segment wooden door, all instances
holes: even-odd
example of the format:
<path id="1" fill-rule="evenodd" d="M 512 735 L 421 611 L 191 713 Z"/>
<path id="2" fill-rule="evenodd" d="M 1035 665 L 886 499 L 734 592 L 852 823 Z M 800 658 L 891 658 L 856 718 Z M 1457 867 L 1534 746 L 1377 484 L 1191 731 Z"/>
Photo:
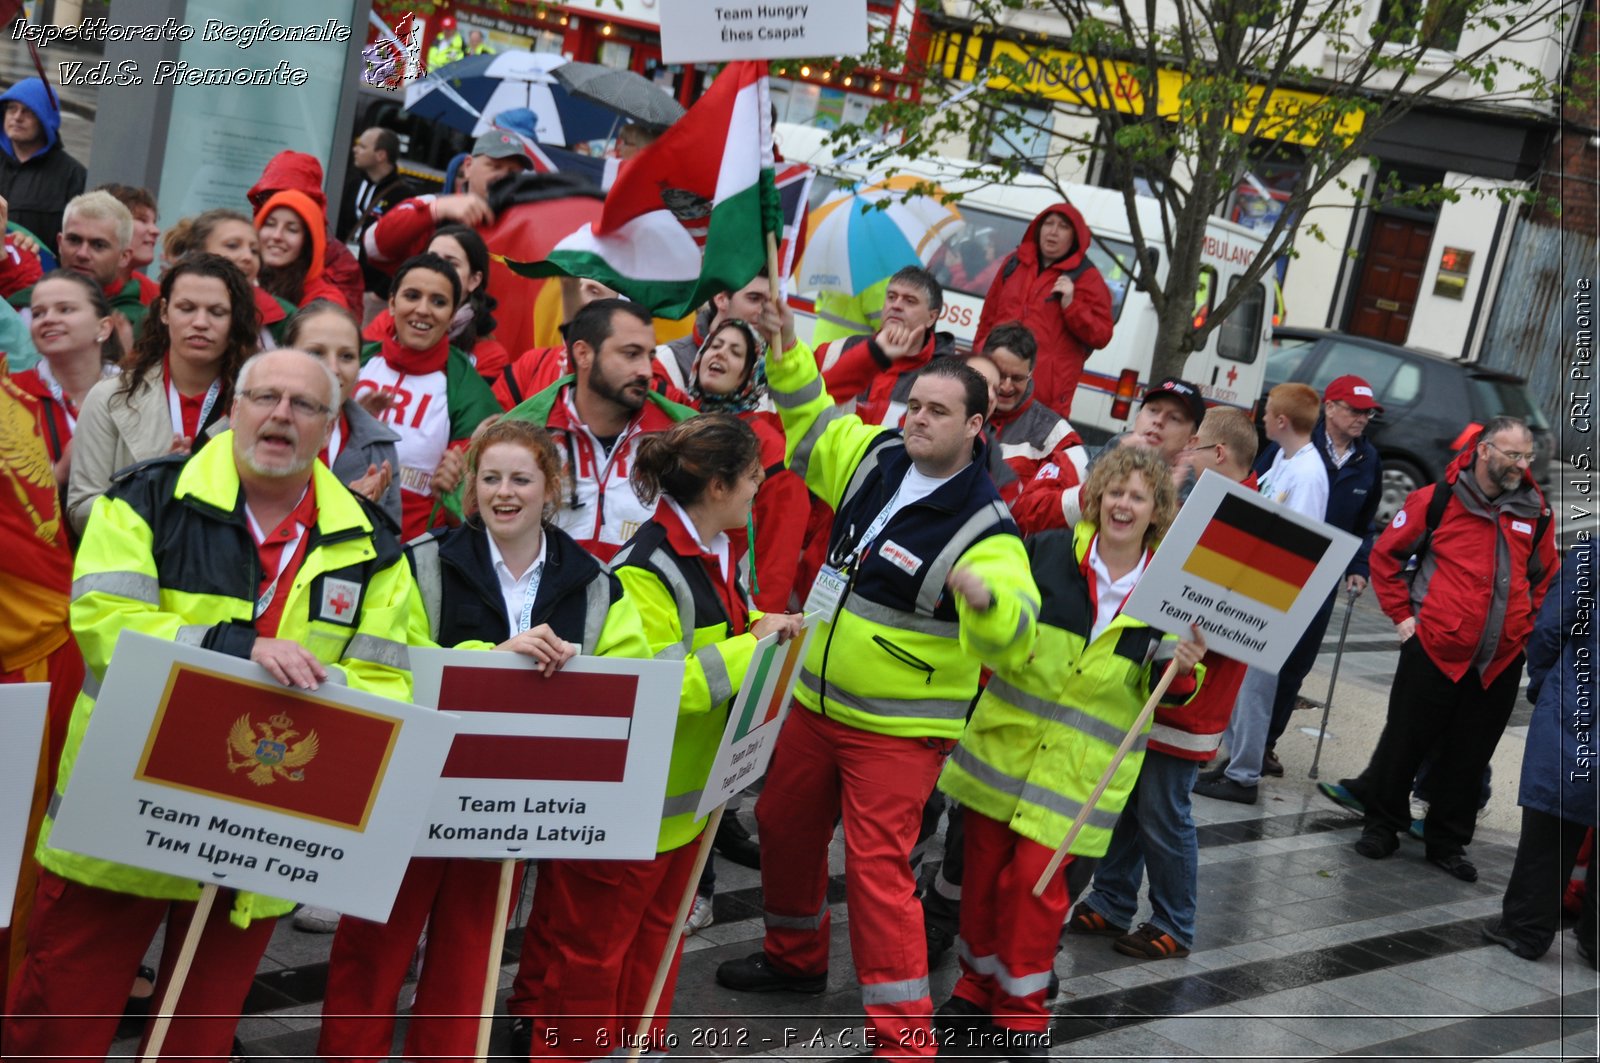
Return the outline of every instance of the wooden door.
<path id="1" fill-rule="evenodd" d="M 1433 221 L 1422 221 L 1389 215 L 1377 215 L 1370 230 L 1354 302 L 1347 327 L 1348 332 L 1397 344 L 1406 342 L 1435 225 Z"/>

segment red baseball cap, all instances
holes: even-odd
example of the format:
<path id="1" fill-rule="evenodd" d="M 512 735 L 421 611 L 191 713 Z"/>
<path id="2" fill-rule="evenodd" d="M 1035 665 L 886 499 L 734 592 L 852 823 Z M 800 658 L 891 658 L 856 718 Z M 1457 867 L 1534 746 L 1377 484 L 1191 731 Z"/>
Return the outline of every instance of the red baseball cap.
<path id="1" fill-rule="evenodd" d="M 1332 380 L 1325 390 L 1324 401 L 1342 401 L 1354 409 L 1383 411 L 1381 405 L 1377 402 L 1372 387 L 1363 379 L 1354 375 L 1345 375 Z"/>

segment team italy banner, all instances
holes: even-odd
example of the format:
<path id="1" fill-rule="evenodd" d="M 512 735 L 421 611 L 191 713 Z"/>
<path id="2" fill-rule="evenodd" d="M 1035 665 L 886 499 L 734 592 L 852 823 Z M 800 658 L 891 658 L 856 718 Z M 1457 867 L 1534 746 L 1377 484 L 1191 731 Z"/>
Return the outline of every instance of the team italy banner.
<path id="1" fill-rule="evenodd" d="M 758 641 L 743 684 L 732 705 L 728 722 L 695 816 L 703 817 L 764 776 L 793 694 L 810 641 L 816 629 L 817 616 L 809 616 L 799 635 L 781 644 L 773 634 Z"/>
<path id="2" fill-rule="evenodd" d="M 1188 637 L 1191 622 L 1199 625 L 1211 650 L 1276 673 L 1338 581 L 1359 545 L 1358 538 L 1322 522 L 1303 517 L 1210 470 L 1202 475 L 1125 606 L 1126 612 L 1162 630 Z"/>
<path id="3" fill-rule="evenodd" d="M 740 288 L 762 272 L 766 262 L 765 233 L 780 233 L 783 225 L 775 182 L 770 103 L 764 62 L 729 63 L 706 94 L 662 136 L 621 167 L 597 224 L 588 224 L 560 241 L 542 262 L 507 262 L 517 272 L 537 277 L 565 274 L 600 281 L 667 318 L 681 317 L 697 309 L 719 291 Z"/>
<path id="4" fill-rule="evenodd" d="M 228 655 L 125 631 L 120 636 L 48 842 L 54 847 L 207 884 L 296 900 L 379 921 L 387 919 L 455 731 L 455 717 L 327 682 L 313 692 L 283 687 L 258 664 Z"/>

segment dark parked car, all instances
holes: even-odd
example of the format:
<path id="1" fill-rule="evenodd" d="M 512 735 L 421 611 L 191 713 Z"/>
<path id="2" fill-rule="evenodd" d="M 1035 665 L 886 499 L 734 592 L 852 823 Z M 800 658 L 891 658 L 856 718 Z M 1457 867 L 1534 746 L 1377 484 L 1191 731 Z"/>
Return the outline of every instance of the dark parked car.
<path id="1" fill-rule="evenodd" d="M 1524 419 L 1533 431 L 1538 456 L 1532 472 L 1542 483 L 1546 478 L 1555 441 L 1548 423 L 1522 377 L 1376 340 L 1327 330 L 1280 326 L 1275 329 L 1265 371 L 1265 388 L 1286 382 L 1303 382 L 1321 392 L 1338 376 L 1352 373 L 1370 382 L 1384 411 L 1373 417 L 1366 432 L 1382 456 L 1384 493 L 1377 520 L 1384 523 L 1397 511 L 1410 491 L 1438 479 L 1457 452 L 1452 446 L 1469 423 L 1483 424 L 1494 416 L 1507 415 Z"/>

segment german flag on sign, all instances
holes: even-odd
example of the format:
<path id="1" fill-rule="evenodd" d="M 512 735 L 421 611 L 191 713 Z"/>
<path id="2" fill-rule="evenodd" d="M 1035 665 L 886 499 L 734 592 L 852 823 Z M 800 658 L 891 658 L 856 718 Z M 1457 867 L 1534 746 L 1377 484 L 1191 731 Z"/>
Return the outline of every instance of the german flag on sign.
<path id="1" fill-rule="evenodd" d="M 1331 545 L 1330 539 L 1234 494 L 1225 496 L 1182 567 L 1187 572 L 1277 610 L 1287 613 Z"/>

